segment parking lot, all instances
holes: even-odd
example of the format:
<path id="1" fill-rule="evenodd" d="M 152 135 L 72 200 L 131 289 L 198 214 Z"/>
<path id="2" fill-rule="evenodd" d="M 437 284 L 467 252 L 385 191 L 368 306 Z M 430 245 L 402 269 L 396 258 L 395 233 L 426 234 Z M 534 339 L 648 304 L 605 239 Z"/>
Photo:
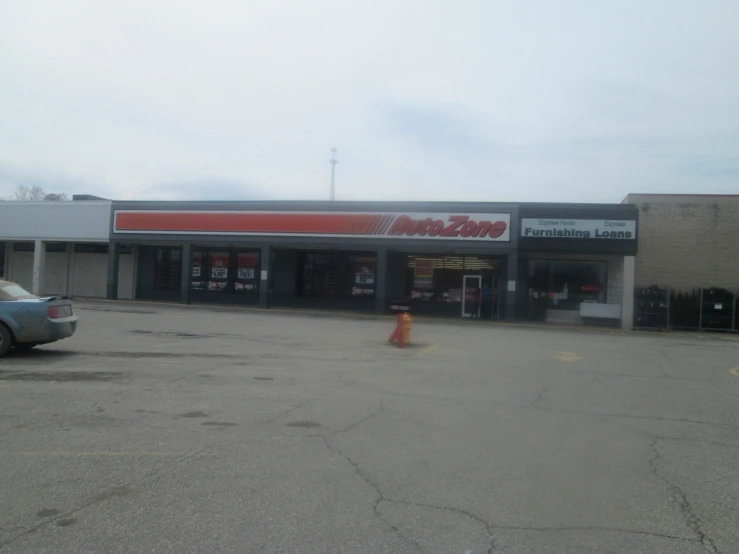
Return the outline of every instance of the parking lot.
<path id="1" fill-rule="evenodd" d="M 0 499 L 0 550 L 19 553 L 146 552 L 340 552 L 344 553 L 627 552 L 739 552 L 739 369 L 739 340 L 730 336 L 571 330 L 472 322 L 415 321 L 411 347 L 401 350 L 387 346 L 392 319 L 102 302 L 77 304 L 80 326 L 74 338 L 0 360 Z"/>

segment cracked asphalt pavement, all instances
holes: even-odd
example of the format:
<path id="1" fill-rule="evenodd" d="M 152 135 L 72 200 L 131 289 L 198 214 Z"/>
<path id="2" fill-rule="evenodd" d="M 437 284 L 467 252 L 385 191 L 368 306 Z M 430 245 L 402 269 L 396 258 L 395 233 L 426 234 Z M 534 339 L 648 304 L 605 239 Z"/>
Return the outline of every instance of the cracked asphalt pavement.
<path id="1" fill-rule="evenodd" d="M 581 331 L 460 321 L 415 321 L 412 346 L 401 351 L 387 345 L 392 319 L 103 302 L 77 304 L 80 329 L 74 338 L 0 360 L 0 551 L 17 553 L 238 552 L 271 553 L 639 553 L 739 553 L 739 377 L 728 371 L 739 366 L 739 339 L 720 335 Z"/>

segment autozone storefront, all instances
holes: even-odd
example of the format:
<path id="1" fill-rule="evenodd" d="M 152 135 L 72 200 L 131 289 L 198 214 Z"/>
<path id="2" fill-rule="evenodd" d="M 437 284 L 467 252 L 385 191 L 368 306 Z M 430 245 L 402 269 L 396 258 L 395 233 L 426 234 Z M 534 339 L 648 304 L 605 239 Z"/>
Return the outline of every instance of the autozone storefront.
<path id="1" fill-rule="evenodd" d="M 529 278 L 528 257 L 519 251 L 519 241 L 535 248 L 534 256 L 578 253 L 578 248 L 557 241 L 535 240 L 522 234 L 520 211 L 527 205 L 468 203 L 326 203 L 304 202 L 237 203 L 113 202 L 108 288 L 110 298 L 115 297 L 118 253 L 123 246 L 136 249 L 135 289 L 137 298 L 184 302 L 249 305 L 265 307 L 302 307 L 344 309 L 359 312 L 385 312 L 393 301 L 409 302 L 414 313 L 443 316 L 517 319 L 530 317 L 528 282 L 541 283 Z M 609 241 L 596 239 L 585 248 L 607 257 Z"/>

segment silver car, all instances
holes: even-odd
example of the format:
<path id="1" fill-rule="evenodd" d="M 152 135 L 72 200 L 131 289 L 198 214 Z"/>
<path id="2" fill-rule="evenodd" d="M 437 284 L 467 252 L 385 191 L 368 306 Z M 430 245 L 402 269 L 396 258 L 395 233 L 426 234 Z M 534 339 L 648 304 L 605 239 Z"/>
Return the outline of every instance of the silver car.
<path id="1" fill-rule="evenodd" d="M 76 332 L 78 318 L 73 313 L 71 301 L 68 297 L 56 296 L 40 298 L 26 291 L 16 283 L 0 280 L 0 357 L 4 356 L 11 348 L 21 351 L 28 350 L 38 345 L 54 342 L 71 336 Z"/>

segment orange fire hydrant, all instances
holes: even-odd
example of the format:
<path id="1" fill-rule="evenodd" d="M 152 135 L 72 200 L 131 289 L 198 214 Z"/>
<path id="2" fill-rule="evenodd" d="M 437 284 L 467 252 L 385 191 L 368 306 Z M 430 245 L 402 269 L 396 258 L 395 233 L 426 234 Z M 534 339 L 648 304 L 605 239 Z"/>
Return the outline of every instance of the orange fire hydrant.
<path id="1" fill-rule="evenodd" d="M 389 339 L 389 343 L 395 343 L 398 348 L 404 348 L 404 346 L 410 342 L 410 335 L 412 319 L 408 313 L 397 313 L 396 326 Z"/>
<path id="2" fill-rule="evenodd" d="M 410 343 L 410 336 L 412 325 L 412 320 L 409 314 L 405 313 L 403 317 L 403 322 L 402 331 L 403 339 L 402 344 L 404 345 Z"/>

